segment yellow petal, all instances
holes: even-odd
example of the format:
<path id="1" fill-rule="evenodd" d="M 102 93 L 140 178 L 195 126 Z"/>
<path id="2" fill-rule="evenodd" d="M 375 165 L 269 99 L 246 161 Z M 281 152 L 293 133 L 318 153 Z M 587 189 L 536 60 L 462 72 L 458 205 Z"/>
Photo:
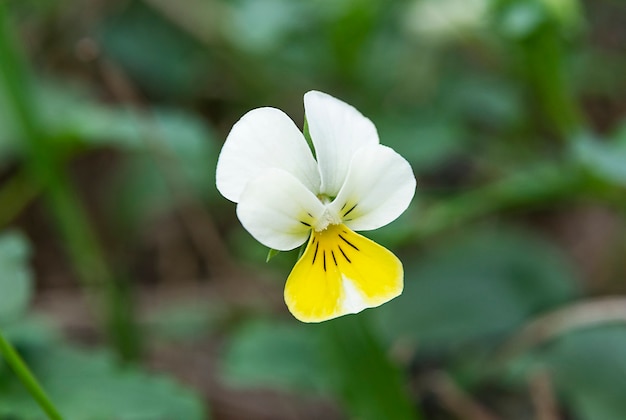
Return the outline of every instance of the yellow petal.
<path id="1" fill-rule="evenodd" d="M 403 289 L 403 268 L 399 259 L 390 251 L 370 240 L 352 231 L 344 225 L 330 225 L 325 231 L 313 232 L 305 251 L 291 272 L 286 284 L 284 295 L 286 304 L 293 315 L 302 322 L 320 322 L 347 314 L 360 312 L 364 309 L 378 306 L 401 294 Z"/>

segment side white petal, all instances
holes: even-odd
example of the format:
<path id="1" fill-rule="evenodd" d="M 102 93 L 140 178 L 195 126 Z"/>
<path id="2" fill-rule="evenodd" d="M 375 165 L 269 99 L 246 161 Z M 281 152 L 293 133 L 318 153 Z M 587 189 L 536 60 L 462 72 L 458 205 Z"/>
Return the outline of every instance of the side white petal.
<path id="1" fill-rule="evenodd" d="M 263 244 L 273 249 L 280 250 L 291 250 L 305 242 L 316 222 L 325 213 L 325 206 L 297 179 L 289 173 L 280 169 L 268 169 L 256 178 L 250 181 L 242 193 L 237 208 L 237 214 L 244 228 L 256 239 Z"/>
<path id="2" fill-rule="evenodd" d="M 329 95 L 316 91 L 310 91 L 305 94 L 304 99 L 305 112 L 310 133 L 315 149 L 321 176 L 321 193 L 334 197 L 340 189 L 344 182 L 350 162 L 356 150 L 361 147 L 379 143 L 378 133 L 373 123 L 353 107 Z"/>
<path id="3" fill-rule="evenodd" d="M 218 160 L 216 174 L 216 185 L 222 195 L 233 202 L 239 202 L 241 194 L 247 183 L 268 168 L 280 168 L 290 173 L 309 189 L 316 192 L 319 187 L 320 181 L 317 165 L 303 135 L 291 119 L 284 113 L 278 109 L 266 107 L 252 110 L 245 114 L 232 128 L 223 147 Z"/>
<path id="4" fill-rule="evenodd" d="M 384 226 L 399 217 L 406 209 L 414 196 L 416 185 L 415 177 L 409 163 L 401 156 L 389 147 L 381 145 L 375 145 L 360 149 L 355 153 L 345 182 L 335 200 L 329 205 L 329 209 L 339 215 L 347 226 L 354 230 L 372 230 Z"/>

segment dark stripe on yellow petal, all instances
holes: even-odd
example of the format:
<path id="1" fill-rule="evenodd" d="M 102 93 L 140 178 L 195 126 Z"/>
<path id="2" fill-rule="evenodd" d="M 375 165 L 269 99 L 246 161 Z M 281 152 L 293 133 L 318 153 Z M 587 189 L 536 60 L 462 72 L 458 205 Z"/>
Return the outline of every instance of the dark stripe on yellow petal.
<path id="1" fill-rule="evenodd" d="M 360 249 L 352 243 L 350 242 L 344 237 L 340 234 L 339 233 L 339 238 L 343 240 L 346 243 L 353 248 L 358 251 Z"/>
<path id="2" fill-rule="evenodd" d="M 349 263 L 351 263 L 351 260 L 349 258 L 340 246 L 339 244 L 338 247 L 339 250 L 347 261 Z"/>
<path id="3" fill-rule="evenodd" d="M 317 243 L 316 244 L 315 250 L 312 260 L 312 266 L 315 262 L 319 246 L 319 242 Z"/>
<path id="4" fill-rule="evenodd" d="M 359 312 L 363 309 L 378 306 L 399 295 L 403 288 L 403 271 L 401 262 L 388 250 L 368 239 L 351 231 L 344 225 L 330 225 L 326 230 L 313 233 L 304 253 L 293 269 L 286 283 L 284 296 L 289 309 L 296 318 L 305 322 L 319 322 L 347 314 Z M 314 264 L 320 251 L 322 255 L 322 264 Z M 333 264 L 327 264 L 327 253 L 332 257 Z M 339 251 L 344 258 L 336 258 Z"/>

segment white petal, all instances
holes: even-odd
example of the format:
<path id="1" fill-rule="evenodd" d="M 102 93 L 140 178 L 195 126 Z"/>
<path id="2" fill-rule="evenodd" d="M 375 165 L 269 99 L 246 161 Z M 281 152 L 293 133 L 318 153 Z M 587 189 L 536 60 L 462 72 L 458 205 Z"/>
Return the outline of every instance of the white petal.
<path id="1" fill-rule="evenodd" d="M 256 239 L 263 244 L 273 249 L 280 250 L 288 250 L 293 249 L 305 242 L 316 222 L 325 212 L 325 206 L 297 179 L 289 173 L 280 169 L 268 169 L 259 176 L 249 182 L 241 195 L 237 210 L 237 214 L 244 228 Z"/>
<path id="2" fill-rule="evenodd" d="M 247 183 L 268 168 L 280 168 L 290 173 L 309 189 L 317 192 L 320 183 L 319 174 L 316 163 L 303 135 L 289 117 L 278 109 L 266 107 L 252 110 L 245 114 L 232 128 L 221 151 L 217 165 L 216 176 L 216 185 L 221 194 L 228 199 L 235 202 L 239 202 L 241 194 Z"/>
<path id="3" fill-rule="evenodd" d="M 409 163 L 401 156 L 390 148 L 382 145 L 375 145 L 360 149 L 354 155 L 345 183 L 336 198 L 329 206 L 330 211 L 337 212 L 347 226 L 354 230 L 372 230 L 384 226 L 399 217 L 406 209 L 414 196 L 416 185 L 415 177 Z"/>
<path id="4" fill-rule="evenodd" d="M 305 93 L 304 100 L 305 112 L 310 133 L 315 149 L 322 180 L 321 193 L 332 197 L 336 196 L 344 182 L 353 154 L 361 147 L 379 143 L 378 133 L 373 123 L 353 107 L 327 94 L 315 91 Z"/>

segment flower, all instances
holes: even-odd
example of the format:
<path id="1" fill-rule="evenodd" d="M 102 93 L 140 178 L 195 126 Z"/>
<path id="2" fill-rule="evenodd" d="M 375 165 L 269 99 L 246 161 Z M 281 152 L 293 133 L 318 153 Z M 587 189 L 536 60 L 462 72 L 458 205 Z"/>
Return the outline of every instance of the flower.
<path id="1" fill-rule="evenodd" d="M 385 248 L 354 232 L 372 230 L 388 224 L 405 211 L 413 197 L 416 185 L 415 177 L 408 162 L 389 147 L 381 145 L 374 124 L 353 107 L 325 93 L 310 91 L 304 95 L 305 115 L 315 153 L 315 158 L 304 136 L 289 117 L 279 109 L 267 107 L 255 109 L 245 114 L 233 127 L 225 142 L 217 163 L 216 184 L 222 195 L 237 204 L 237 215 L 245 229 L 262 244 L 276 250 L 287 251 L 308 242 L 305 250 L 288 277 L 284 293 L 285 302 L 293 315 L 302 322 L 319 322 L 380 305 L 401 294 L 403 289 L 403 268 L 399 259 Z"/>

